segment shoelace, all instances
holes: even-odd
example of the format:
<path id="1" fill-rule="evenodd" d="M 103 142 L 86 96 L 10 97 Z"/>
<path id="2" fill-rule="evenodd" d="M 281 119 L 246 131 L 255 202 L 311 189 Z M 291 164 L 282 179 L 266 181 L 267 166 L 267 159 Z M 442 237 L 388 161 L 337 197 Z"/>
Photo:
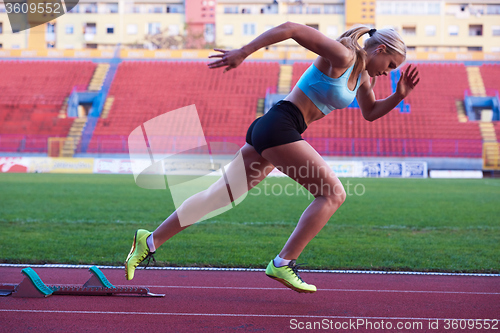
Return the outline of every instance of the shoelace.
<path id="1" fill-rule="evenodd" d="M 156 265 L 156 261 L 154 257 L 154 252 L 148 252 L 148 253 L 144 260 L 148 260 L 146 264 L 145 269 L 148 267 L 151 261 L 152 260 L 153 260 L 153 264 Z"/>
<path id="2" fill-rule="evenodd" d="M 296 260 L 292 260 L 288 265 L 288 266 L 295 274 L 302 283 L 306 283 L 305 282 L 300 276 L 298 272 L 299 267 L 305 265 L 305 263 L 298 264 L 294 261 Z"/>
<path id="3" fill-rule="evenodd" d="M 137 263 L 135 267 L 136 267 L 142 262 L 146 260 L 147 260 L 146 264 L 145 269 L 150 265 L 151 260 L 153 260 L 153 264 L 156 264 L 156 261 L 154 257 L 154 252 L 150 252 L 148 251 L 147 255 L 141 259 L 141 261 Z"/>

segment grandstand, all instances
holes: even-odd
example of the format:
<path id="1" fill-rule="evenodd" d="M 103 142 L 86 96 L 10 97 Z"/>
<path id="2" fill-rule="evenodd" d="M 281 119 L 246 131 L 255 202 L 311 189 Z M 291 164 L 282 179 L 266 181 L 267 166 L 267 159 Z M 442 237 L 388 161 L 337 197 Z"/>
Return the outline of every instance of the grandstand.
<path id="1" fill-rule="evenodd" d="M 200 117 L 205 136 L 219 141 L 225 139 L 243 146 L 245 131 L 255 118 L 258 97 L 265 97 L 267 87 L 276 86 L 278 81 L 279 66 L 278 62 L 245 62 L 236 70 L 226 72 L 209 70 L 204 62 L 152 62 L 124 62 L 119 65 L 116 76 L 109 93 L 115 100 L 107 118 L 99 120 L 87 153 L 103 151 L 124 153 L 128 151 L 124 146 L 127 137 L 134 128 L 151 119 L 166 112 L 188 105 L 195 104 Z"/>
<path id="2" fill-rule="evenodd" d="M 0 95 L 0 151 L 5 152 L 47 152 L 47 137 L 66 137 L 74 120 L 70 118 L 59 118 L 59 114 L 72 90 L 77 85 L 88 85 L 93 74 L 96 64 L 90 61 L 0 61 L 0 81 L 2 93 Z"/>
<path id="3" fill-rule="evenodd" d="M 223 74 L 221 70 L 209 70 L 204 61 L 124 61 L 119 64 L 108 94 L 113 101 L 108 111 L 99 118 L 86 149 L 79 148 L 76 153 L 98 154 L 128 154 L 127 138 L 131 131 L 145 122 L 166 112 L 195 103 L 205 134 L 209 141 L 229 141 L 243 146 L 246 129 L 256 116 L 258 100 L 266 97 L 269 90 L 276 91 L 279 79 L 280 63 L 276 61 L 246 62 L 236 69 Z M 304 136 L 320 153 L 329 156 L 481 157 L 482 152 L 482 138 L 477 122 L 459 122 L 456 103 L 463 100 L 465 91 L 469 89 L 466 67 L 463 63 L 425 63 L 418 64 L 422 83 L 405 101 L 406 108 L 396 109 L 388 115 L 374 122 L 365 121 L 355 102 L 343 110 L 336 110 L 320 121 L 310 125 Z M 47 137 L 66 137 L 74 118 L 60 118 L 60 112 L 64 107 L 65 100 L 76 86 L 87 86 L 97 65 L 90 61 L 3 61 L 1 74 L 5 92 L 0 98 L 0 148 L 1 152 L 47 153 Z M 498 65 L 485 64 L 480 69 L 487 89 L 498 90 Z M 397 81 L 396 77 L 379 77 L 375 89 L 378 98 L 391 95 Z M 293 66 L 292 88 L 311 62 L 295 62 Z M 500 128 L 498 124 L 494 126 L 498 134 Z"/>

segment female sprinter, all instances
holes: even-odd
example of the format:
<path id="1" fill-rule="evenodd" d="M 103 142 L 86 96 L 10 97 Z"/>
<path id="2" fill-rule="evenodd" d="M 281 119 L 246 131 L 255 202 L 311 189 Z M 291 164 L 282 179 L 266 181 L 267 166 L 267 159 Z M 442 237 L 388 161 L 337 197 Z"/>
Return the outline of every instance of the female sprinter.
<path id="1" fill-rule="evenodd" d="M 347 197 L 342 184 L 315 149 L 302 139 L 301 135 L 311 123 L 324 117 L 333 110 L 347 107 L 357 97 L 364 119 L 373 121 L 389 113 L 412 91 L 419 81 L 417 69 L 408 66 L 399 79 L 395 93 L 385 99 L 376 100 L 372 89 L 376 76 L 383 75 L 398 67 L 405 61 L 406 47 L 400 36 L 393 30 L 388 29 L 376 30 L 361 26 L 347 31 L 336 40 L 332 40 L 313 28 L 289 21 L 267 31 L 242 48 L 228 51 L 216 49 L 219 53 L 208 58 L 221 58 L 208 64 L 211 69 L 225 67 L 224 72 L 236 68 L 249 55 L 262 48 L 291 38 L 304 47 L 319 55 L 306 71 L 288 96 L 274 106 L 262 117 L 255 120 L 248 129 L 246 143 L 240 150 L 245 166 L 249 191 L 261 181 L 276 167 L 310 191 L 314 199 L 301 216 L 295 229 L 279 254 L 267 265 L 266 274 L 298 292 L 311 293 L 316 292 L 316 287 L 303 281 L 298 274 L 296 260 L 307 245 L 324 226 Z M 125 262 L 126 276 L 129 280 L 133 278 L 135 269 L 142 261 L 153 254 L 159 246 L 186 227 L 181 227 L 177 212 L 181 210 L 199 211 L 199 218 L 221 207 L 211 199 L 220 191 L 227 191 L 225 182 L 222 178 L 209 188 L 189 198 L 153 232 L 142 229 L 136 231 L 132 248 Z M 370 36 L 362 49 L 357 40 L 367 32 Z M 228 168 L 227 174 L 237 172 Z M 295 172 L 307 168 L 308 172 Z"/>

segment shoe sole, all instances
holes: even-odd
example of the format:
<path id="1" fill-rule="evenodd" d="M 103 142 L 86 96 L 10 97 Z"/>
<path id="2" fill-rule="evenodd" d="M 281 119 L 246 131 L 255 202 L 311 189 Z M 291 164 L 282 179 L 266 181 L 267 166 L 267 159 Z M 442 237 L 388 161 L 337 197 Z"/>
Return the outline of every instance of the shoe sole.
<path id="1" fill-rule="evenodd" d="M 269 277 L 281 283 L 287 287 L 297 292 L 302 293 L 313 293 L 317 291 L 306 290 L 298 288 L 294 286 L 284 279 L 273 276 L 266 274 Z"/>
<path id="2" fill-rule="evenodd" d="M 137 232 L 138 232 L 137 230 L 134 236 L 133 244 L 130 252 L 125 262 L 125 270 L 126 274 L 125 275 L 127 280 L 131 280 L 128 275 L 128 262 L 132 255 L 135 250 L 136 246 Z"/>

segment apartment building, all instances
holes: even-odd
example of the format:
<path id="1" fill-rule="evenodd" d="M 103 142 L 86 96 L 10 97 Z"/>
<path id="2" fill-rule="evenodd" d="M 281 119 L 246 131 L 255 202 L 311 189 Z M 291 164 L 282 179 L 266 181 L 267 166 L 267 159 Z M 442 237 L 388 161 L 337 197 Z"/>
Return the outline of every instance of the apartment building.
<path id="1" fill-rule="evenodd" d="M 406 0 L 98 0 L 81 0 L 71 11 L 48 22 L 17 33 L 12 33 L 5 5 L 0 3 L 0 47 L 6 49 L 115 49 L 118 44 L 123 48 L 144 48 L 148 49 L 167 48 L 175 49 L 183 45 L 193 48 L 214 47 L 236 48 L 243 46 L 265 31 L 287 21 L 292 21 L 310 26 L 335 39 L 345 30 L 357 24 L 362 24 L 378 28 L 390 27 L 396 29 L 405 39 L 410 51 L 425 52 L 466 52 L 471 51 L 500 52 L 500 1 L 482 0 L 454 1 L 450 0 L 410 1 Z M 268 48 L 272 50 L 292 51 L 302 49 L 292 39 Z M 186 44 L 186 35 L 195 36 L 197 40 Z"/>

